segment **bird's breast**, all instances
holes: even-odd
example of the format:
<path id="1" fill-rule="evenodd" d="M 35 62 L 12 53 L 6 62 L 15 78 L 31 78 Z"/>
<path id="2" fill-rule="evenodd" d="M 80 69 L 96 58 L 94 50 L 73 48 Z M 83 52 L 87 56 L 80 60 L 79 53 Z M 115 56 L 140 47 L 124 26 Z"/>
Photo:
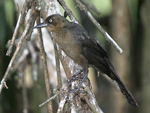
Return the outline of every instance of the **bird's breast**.
<path id="1" fill-rule="evenodd" d="M 65 31 L 64 33 L 62 32 L 54 35 L 54 39 L 59 46 L 64 52 L 64 53 L 78 64 L 82 66 L 81 62 L 82 63 L 83 62 L 87 62 L 85 61 L 86 59 L 81 55 L 81 51 L 82 51 L 80 46 L 75 43 L 75 40 L 73 34 L 71 32 Z"/>

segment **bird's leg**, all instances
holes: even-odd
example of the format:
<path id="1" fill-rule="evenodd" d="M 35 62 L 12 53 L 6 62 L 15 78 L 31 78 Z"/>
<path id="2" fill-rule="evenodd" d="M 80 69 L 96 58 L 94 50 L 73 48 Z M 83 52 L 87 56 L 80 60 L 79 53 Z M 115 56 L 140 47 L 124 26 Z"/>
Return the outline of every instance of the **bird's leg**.
<path id="1" fill-rule="evenodd" d="M 66 81 L 69 83 L 74 80 L 77 80 L 79 77 L 76 76 L 79 75 L 82 71 L 83 73 L 83 69 L 81 70 L 75 74 L 70 78 Z"/>
<path id="2" fill-rule="evenodd" d="M 77 80 L 79 77 L 76 76 L 79 75 L 82 71 L 83 73 L 83 69 L 81 70 L 75 74 L 70 78 L 67 80 L 68 86 L 67 87 L 69 90 L 69 86 L 70 86 L 72 81 Z"/>
<path id="3" fill-rule="evenodd" d="M 87 77 L 87 73 L 86 76 L 85 74 L 82 80 L 77 89 L 71 89 L 69 92 L 69 93 L 73 93 L 79 91 L 80 91 L 81 86 L 83 82 L 84 82 Z"/>
<path id="4" fill-rule="evenodd" d="M 76 76 L 82 72 L 83 72 L 83 76 L 84 74 L 83 79 L 81 74 L 80 78 L 82 78 L 80 83 L 77 89 L 71 89 L 69 92 L 69 94 L 75 92 L 80 91 L 81 86 L 83 82 L 84 82 L 87 77 L 88 73 L 88 69 L 87 64 L 81 71 L 76 74 Z M 78 78 L 79 80 L 79 77 L 75 77 Z M 71 86 L 71 81 L 70 84 Z M 82 90 L 82 92 L 83 92 L 83 91 Z"/>

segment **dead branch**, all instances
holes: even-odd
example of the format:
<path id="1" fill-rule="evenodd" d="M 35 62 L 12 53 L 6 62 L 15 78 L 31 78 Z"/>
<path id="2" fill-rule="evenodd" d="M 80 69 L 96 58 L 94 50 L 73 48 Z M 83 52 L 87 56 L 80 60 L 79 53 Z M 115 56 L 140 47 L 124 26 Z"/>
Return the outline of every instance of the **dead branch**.
<path id="1" fill-rule="evenodd" d="M 28 11 L 31 7 L 31 4 L 33 0 L 26 0 L 24 4 L 21 12 L 18 18 L 17 24 L 12 38 L 11 40 L 11 44 L 6 54 L 8 56 L 10 56 L 11 52 L 12 54 L 12 49 L 14 45 L 15 40 L 19 31 L 20 27 L 24 22 L 25 21 L 25 17 Z"/>
<path id="2" fill-rule="evenodd" d="M 24 31 L 17 45 L 17 47 L 11 59 L 6 71 L 0 85 L 0 95 L 3 87 L 4 85 L 7 89 L 6 83 L 6 80 L 9 72 L 16 57 L 21 47 L 26 35 L 27 35 L 28 31 L 30 28 L 31 27 L 33 27 L 31 23 L 35 20 L 35 14 L 33 10 L 35 9 L 33 7 L 32 10 L 30 12 L 30 19 L 29 17 L 28 22 Z"/>
<path id="3" fill-rule="evenodd" d="M 78 21 L 75 16 L 74 16 L 72 12 L 67 6 L 64 0 L 57 0 L 59 3 L 63 8 L 66 12 L 68 16 L 69 16 L 72 21 L 73 22 L 78 23 Z"/>
<path id="4" fill-rule="evenodd" d="M 62 82 L 61 78 L 60 65 L 59 59 L 58 50 L 55 42 L 54 41 L 54 45 L 55 57 L 56 65 L 57 77 L 58 85 L 58 89 L 62 88 Z M 58 97 L 58 101 L 60 101 L 60 94 Z"/>
<path id="5" fill-rule="evenodd" d="M 50 98 L 51 96 L 50 86 L 49 79 L 48 70 L 47 65 L 46 54 L 44 50 L 43 41 L 42 37 L 41 28 L 39 28 L 37 29 L 38 35 L 38 37 L 40 49 L 41 57 L 43 65 L 45 78 L 45 82 L 47 95 L 47 98 Z M 52 102 L 50 102 L 49 101 L 48 106 L 49 113 L 53 113 Z M 40 13 L 38 10 L 37 14 L 36 23 L 39 24 L 40 24 Z"/>
<path id="6" fill-rule="evenodd" d="M 62 91 L 62 89 L 59 91 L 54 95 L 41 104 L 38 106 L 41 107 L 51 101 L 55 99 Z"/>
<path id="7" fill-rule="evenodd" d="M 98 29 L 104 36 L 108 42 L 110 42 L 121 55 L 123 52 L 123 51 L 119 46 L 111 37 L 102 27 L 96 20 L 92 15 L 87 9 L 85 5 L 83 4 L 78 0 L 74 0 L 79 8 L 80 10 L 84 11 L 84 12 L 89 18 Z"/>

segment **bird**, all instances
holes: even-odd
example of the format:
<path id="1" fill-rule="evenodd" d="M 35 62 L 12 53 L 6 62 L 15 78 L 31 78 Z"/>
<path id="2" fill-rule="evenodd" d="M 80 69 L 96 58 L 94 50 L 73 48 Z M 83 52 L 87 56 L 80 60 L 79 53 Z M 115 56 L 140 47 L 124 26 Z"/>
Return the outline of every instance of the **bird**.
<path id="1" fill-rule="evenodd" d="M 47 17 L 44 22 L 34 27 L 35 28 L 42 28 L 44 27 L 48 29 L 53 35 L 53 37 L 55 41 L 68 57 L 70 57 L 72 60 L 83 68 L 83 72 L 86 76 L 87 75 L 89 66 L 90 67 L 92 67 L 98 71 L 104 74 L 105 74 L 117 83 L 121 91 L 126 97 L 131 106 L 134 107 L 138 108 L 139 107 L 138 104 L 130 92 L 121 80 L 110 61 L 106 52 L 100 45 L 96 40 L 96 39 L 89 35 L 87 31 L 80 25 L 76 23 L 68 21 L 66 18 L 58 14 L 54 14 Z"/>

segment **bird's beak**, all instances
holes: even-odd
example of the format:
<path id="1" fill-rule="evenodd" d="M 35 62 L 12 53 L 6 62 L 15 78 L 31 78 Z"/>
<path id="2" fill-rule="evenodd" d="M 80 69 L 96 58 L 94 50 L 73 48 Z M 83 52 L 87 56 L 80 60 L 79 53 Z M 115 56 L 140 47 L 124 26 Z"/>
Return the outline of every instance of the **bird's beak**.
<path id="1" fill-rule="evenodd" d="M 48 24 L 43 22 L 43 23 L 40 24 L 34 27 L 35 28 L 40 28 L 48 26 Z"/>

